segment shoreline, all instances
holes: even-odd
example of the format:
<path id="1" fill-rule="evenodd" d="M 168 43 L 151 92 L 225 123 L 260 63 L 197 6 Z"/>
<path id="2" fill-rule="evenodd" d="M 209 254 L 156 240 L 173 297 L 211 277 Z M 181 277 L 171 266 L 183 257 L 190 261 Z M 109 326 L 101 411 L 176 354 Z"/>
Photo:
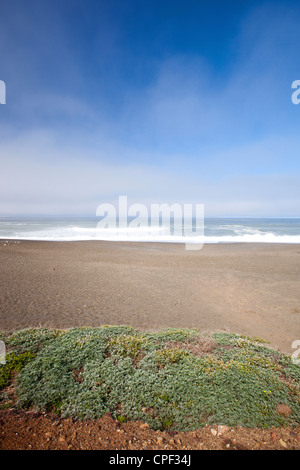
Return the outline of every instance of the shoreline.
<path id="1" fill-rule="evenodd" d="M 18 242 L 51 243 L 115 243 L 122 244 L 120 243 L 133 244 L 145 244 L 174 245 L 183 246 L 187 244 L 192 245 L 193 243 L 186 242 L 170 241 L 158 241 L 152 240 L 150 241 L 129 240 L 103 240 L 97 239 L 75 240 L 53 240 L 33 239 L 13 238 L 5 237 L 0 239 L 0 243 L 10 242 L 13 243 Z M 300 248 L 300 243 L 290 242 L 263 242 L 259 241 L 255 242 L 251 241 L 219 241 L 217 242 L 214 241 L 210 242 L 204 242 L 202 246 L 209 245 L 249 245 L 280 246 L 291 245 Z"/>
<path id="2" fill-rule="evenodd" d="M 105 324 L 126 324 L 140 329 L 195 328 L 205 331 L 222 330 L 258 337 L 270 342 L 270 346 L 289 354 L 293 353 L 292 342 L 300 338 L 300 245 L 285 243 L 206 243 L 201 250 L 185 250 L 184 244 L 171 242 L 69 241 L 42 241 L 15 239 L 0 239 L 0 260 L 1 264 L 0 281 L 0 330 L 8 331 L 32 327 L 44 326 L 64 329 L 81 326 L 97 326 Z"/>

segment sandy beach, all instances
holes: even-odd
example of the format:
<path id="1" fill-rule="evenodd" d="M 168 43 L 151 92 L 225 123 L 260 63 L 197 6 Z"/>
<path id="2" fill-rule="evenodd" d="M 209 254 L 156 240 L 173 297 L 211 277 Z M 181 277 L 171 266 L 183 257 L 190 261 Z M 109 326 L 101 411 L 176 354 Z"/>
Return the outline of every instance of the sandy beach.
<path id="1" fill-rule="evenodd" d="M 7 241 L 1 240 L 0 245 L 0 330 L 9 331 L 22 328 L 43 326 L 59 328 L 67 328 L 81 326 L 99 326 L 105 324 L 125 324 L 140 328 L 157 330 L 169 327 L 196 328 L 206 331 L 225 330 L 262 338 L 270 342 L 271 346 L 289 354 L 293 354 L 292 342 L 300 338 L 300 245 L 250 244 L 231 244 L 205 245 L 200 251 L 186 251 L 182 244 L 103 242 L 98 241 L 78 242 Z"/>

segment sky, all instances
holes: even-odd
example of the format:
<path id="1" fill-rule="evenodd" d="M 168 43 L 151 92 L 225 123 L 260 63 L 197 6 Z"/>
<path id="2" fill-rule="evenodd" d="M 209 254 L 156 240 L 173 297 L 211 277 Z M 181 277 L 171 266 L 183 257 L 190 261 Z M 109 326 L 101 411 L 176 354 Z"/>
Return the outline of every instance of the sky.
<path id="1" fill-rule="evenodd" d="M 300 5 L 299 1 L 213 0 L 26 0 L 0 0 L 0 78 L 6 85 L 6 104 L 0 104 L 0 216 L 51 215 L 94 216 L 100 203 L 117 203 L 119 196 L 127 195 L 129 203 L 185 203 L 204 204 L 206 217 L 300 217 L 300 105 L 292 103 L 292 83 L 300 78 Z"/>

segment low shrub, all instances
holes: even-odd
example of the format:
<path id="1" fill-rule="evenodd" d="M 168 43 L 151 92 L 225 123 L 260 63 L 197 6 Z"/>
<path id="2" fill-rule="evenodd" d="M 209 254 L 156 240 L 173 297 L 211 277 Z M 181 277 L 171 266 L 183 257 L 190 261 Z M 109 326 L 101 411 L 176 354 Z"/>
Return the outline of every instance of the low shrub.
<path id="1" fill-rule="evenodd" d="M 17 331 L 7 338 L 10 349 L 7 364 L 0 369 L 3 386 L 11 380 L 13 369 L 18 372 L 15 382 L 18 407 L 50 410 L 65 417 L 70 416 L 76 419 L 91 419 L 99 417 L 108 412 L 121 422 L 140 419 L 146 422 L 155 429 L 192 430 L 208 424 L 221 424 L 231 426 L 267 427 L 300 424 L 300 410 L 299 389 L 300 367 L 292 362 L 290 357 L 270 348 L 258 338 L 253 339 L 230 333 L 220 332 L 204 336 L 198 330 L 170 329 L 156 333 L 144 332 L 125 326 L 107 326 L 99 328 L 75 328 L 65 331 L 41 329 Z M 290 416 L 283 416 L 277 413 L 278 404 L 286 404 L 291 410 Z"/>

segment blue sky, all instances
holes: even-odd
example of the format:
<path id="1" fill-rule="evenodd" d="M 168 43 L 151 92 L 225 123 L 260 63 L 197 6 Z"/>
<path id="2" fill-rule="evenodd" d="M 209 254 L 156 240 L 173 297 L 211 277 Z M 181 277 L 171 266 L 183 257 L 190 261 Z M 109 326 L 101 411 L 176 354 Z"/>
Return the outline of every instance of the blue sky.
<path id="1" fill-rule="evenodd" d="M 2 0 L 0 7 L 0 79 L 6 83 L 6 105 L 0 105 L 0 215 L 95 215 L 98 204 L 117 202 L 119 195 L 127 195 L 130 203 L 205 203 L 205 216 L 280 217 L 300 217 L 300 106 L 292 103 L 292 82 L 300 79 L 300 5 L 298 1 L 225 1 L 51 0 Z"/>

